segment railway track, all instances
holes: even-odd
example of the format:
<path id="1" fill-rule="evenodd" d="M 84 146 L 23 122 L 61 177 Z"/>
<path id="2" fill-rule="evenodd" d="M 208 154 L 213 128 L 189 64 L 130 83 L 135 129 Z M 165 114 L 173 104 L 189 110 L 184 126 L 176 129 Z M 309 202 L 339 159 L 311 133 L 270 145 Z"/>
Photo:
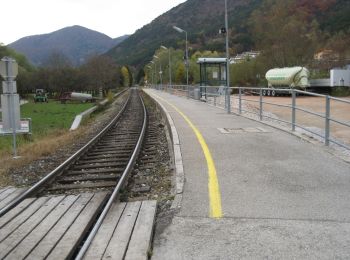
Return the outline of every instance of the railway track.
<path id="1" fill-rule="evenodd" d="M 41 196 L 52 194 L 75 194 L 85 192 L 91 192 L 105 190 L 112 192 L 118 186 L 118 192 L 123 185 L 138 155 L 145 133 L 147 118 L 145 107 L 137 89 L 131 89 L 129 96 L 118 115 L 96 136 L 88 143 L 48 175 L 28 190 L 5 207 L 0 210 L 0 217 L 28 197 L 36 195 Z"/>
<path id="2" fill-rule="evenodd" d="M 60 175 L 45 191 L 49 193 L 60 193 L 89 191 L 97 189 L 110 189 L 116 186 L 122 175 L 132 155 L 140 136 L 143 124 L 143 105 L 138 94 L 133 90 L 123 112 L 117 122 L 113 123 L 105 133 L 93 144 L 87 149 L 85 153 L 77 158 L 73 164 L 63 171 Z"/>
<path id="3" fill-rule="evenodd" d="M 0 211 L 0 228 L 3 233 L 0 237 L 0 258 L 5 257 L 23 259 L 46 258 L 93 259 L 98 252 L 106 250 L 107 258 L 117 253 L 125 256 L 126 252 L 132 255 L 136 253 L 147 254 L 152 235 L 153 223 L 156 210 L 156 201 L 142 201 L 126 203 L 119 203 L 116 199 L 125 185 L 140 152 L 145 137 L 148 117 L 144 103 L 137 89 L 132 89 L 127 100 L 118 115 L 96 136 L 87 144 L 39 182 L 22 194 Z M 152 158 L 156 136 L 153 129 L 149 129 L 148 134 L 151 138 L 144 149 Z M 117 232 L 113 235 L 113 230 L 123 229 L 123 233 Z M 101 244 L 101 240 L 109 240 L 113 244 L 105 243 Z M 124 240 L 129 242 L 121 251 Z M 108 239 L 114 237 L 123 236 L 123 238 Z M 116 239 L 122 243 L 114 244 Z M 117 244 L 119 250 L 114 250 Z"/>

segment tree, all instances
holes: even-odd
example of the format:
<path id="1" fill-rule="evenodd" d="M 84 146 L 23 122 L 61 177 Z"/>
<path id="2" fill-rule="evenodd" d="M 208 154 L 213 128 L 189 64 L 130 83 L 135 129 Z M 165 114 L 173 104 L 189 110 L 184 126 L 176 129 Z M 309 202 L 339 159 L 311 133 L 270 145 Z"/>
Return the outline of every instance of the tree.
<path id="1" fill-rule="evenodd" d="M 98 93 L 101 88 L 105 96 L 109 90 L 118 86 L 119 72 L 119 68 L 118 67 L 111 58 L 104 56 L 92 56 L 81 68 L 81 73 L 80 77 L 84 80 L 87 85 L 87 88 Z"/>
<path id="2" fill-rule="evenodd" d="M 131 71 L 129 66 L 126 66 L 126 67 L 128 71 L 129 81 L 129 85 L 127 86 L 131 87 L 133 84 L 133 78 L 132 71 Z"/>
<path id="3" fill-rule="evenodd" d="M 262 58 L 265 58 L 265 63 L 272 67 L 284 67 L 300 65 L 306 65 L 312 60 L 318 44 L 318 23 L 310 18 L 307 12 L 299 5 L 297 0 L 287 0 L 283 1 L 275 0 L 265 0 L 259 9 L 253 12 L 251 19 L 252 32 L 255 37 L 256 46 L 262 51 Z"/>
<path id="4" fill-rule="evenodd" d="M 186 82 L 185 73 L 185 67 L 183 63 L 181 62 L 177 64 L 176 69 L 175 78 L 175 82 L 179 84 L 184 84 Z"/>
<path id="5" fill-rule="evenodd" d="M 44 67 L 54 70 L 57 70 L 68 67 L 71 67 L 72 65 L 68 57 L 63 54 L 62 52 L 58 51 L 53 51 L 44 62 Z"/>
<path id="6" fill-rule="evenodd" d="M 127 67 L 125 66 L 124 65 L 121 69 L 121 77 L 122 75 L 121 80 L 122 86 L 127 87 L 131 86 L 130 85 L 130 80 L 129 71 Z"/>
<path id="7" fill-rule="evenodd" d="M 231 85 L 236 86 L 258 86 L 261 78 L 264 78 L 264 75 L 267 69 L 261 61 L 261 59 L 257 58 L 258 59 L 254 59 L 236 64 L 231 65 L 230 69 L 230 73 L 231 77 L 230 76 Z"/>
<path id="8" fill-rule="evenodd" d="M 350 29 L 346 32 L 340 31 L 328 39 L 327 43 L 326 44 L 327 49 L 329 49 L 333 51 L 337 57 L 338 58 L 331 63 L 332 68 L 334 66 L 343 66 L 347 64 L 348 62 L 347 57 L 350 56 Z"/>
<path id="9" fill-rule="evenodd" d="M 145 76 L 145 72 L 143 68 L 141 68 L 138 73 L 136 78 L 136 82 L 139 84 L 143 85 L 144 78 Z"/>

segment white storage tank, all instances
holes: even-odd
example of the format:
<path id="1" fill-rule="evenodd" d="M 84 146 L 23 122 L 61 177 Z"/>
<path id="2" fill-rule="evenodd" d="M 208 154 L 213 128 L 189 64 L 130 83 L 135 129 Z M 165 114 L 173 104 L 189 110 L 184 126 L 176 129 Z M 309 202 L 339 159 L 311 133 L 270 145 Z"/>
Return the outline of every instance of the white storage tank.
<path id="1" fill-rule="evenodd" d="M 72 92 L 71 95 L 70 94 L 72 100 L 73 100 L 85 101 L 92 100 L 92 96 L 91 94 L 87 94 L 83 93 Z"/>
<path id="2" fill-rule="evenodd" d="M 309 81 L 310 72 L 305 67 L 301 67 L 300 66 L 296 67 L 292 67 L 278 68 L 271 69 L 267 72 L 265 76 L 267 80 L 270 87 L 274 86 L 278 87 L 303 88 L 304 89 L 309 86 L 310 86 Z"/>

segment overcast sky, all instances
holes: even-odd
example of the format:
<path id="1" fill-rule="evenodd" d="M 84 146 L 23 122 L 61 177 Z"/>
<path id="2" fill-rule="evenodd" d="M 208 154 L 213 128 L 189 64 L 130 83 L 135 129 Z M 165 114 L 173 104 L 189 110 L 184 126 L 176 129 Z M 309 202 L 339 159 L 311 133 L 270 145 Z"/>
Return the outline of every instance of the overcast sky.
<path id="1" fill-rule="evenodd" d="M 0 41 L 6 45 L 26 36 L 48 33 L 68 26 L 79 25 L 98 31 L 114 38 L 127 34 L 131 34 L 160 15 L 181 3 L 185 2 L 185 0 L 2 0 L 0 6 L 1 10 L 0 17 L 1 21 L 0 32 Z"/>

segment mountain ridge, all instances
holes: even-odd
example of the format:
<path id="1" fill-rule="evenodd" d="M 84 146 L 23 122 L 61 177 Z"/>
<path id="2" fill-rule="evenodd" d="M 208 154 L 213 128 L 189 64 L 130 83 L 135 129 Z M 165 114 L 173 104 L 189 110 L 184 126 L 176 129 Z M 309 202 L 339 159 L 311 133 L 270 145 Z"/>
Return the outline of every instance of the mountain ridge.
<path id="1" fill-rule="evenodd" d="M 60 53 L 67 57 L 74 66 L 81 65 L 89 56 L 102 54 L 111 48 L 117 45 L 130 36 L 126 35 L 114 39 L 102 33 L 77 25 L 72 25 L 74 26 L 65 27 L 50 33 L 28 36 L 22 38 L 8 45 L 9 47 L 26 56 L 31 63 L 37 66 L 41 66 L 44 65 L 49 56 L 53 53 L 56 52 Z"/>

